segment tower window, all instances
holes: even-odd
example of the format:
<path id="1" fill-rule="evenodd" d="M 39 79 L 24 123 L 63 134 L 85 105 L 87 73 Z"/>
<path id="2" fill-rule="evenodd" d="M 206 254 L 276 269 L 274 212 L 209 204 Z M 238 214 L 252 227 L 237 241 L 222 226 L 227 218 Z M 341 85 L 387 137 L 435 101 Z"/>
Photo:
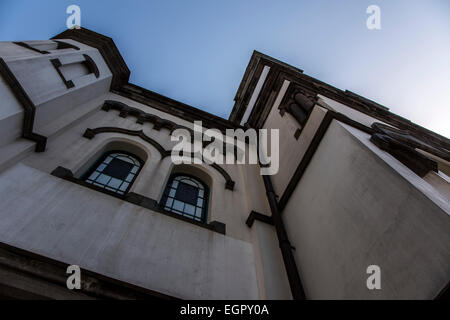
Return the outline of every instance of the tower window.
<path id="1" fill-rule="evenodd" d="M 206 185 L 198 179 L 188 175 L 182 174 L 172 175 L 167 185 L 160 205 L 166 210 L 182 215 L 197 221 L 206 222 L 208 194 L 208 189 Z"/>
<path id="2" fill-rule="evenodd" d="M 138 174 L 142 166 L 143 161 L 131 154 L 125 153 L 121 151 L 113 151 L 105 154 L 99 160 L 87 173 L 84 177 L 84 181 L 91 184 L 119 194 L 125 194 L 130 188 Z"/>

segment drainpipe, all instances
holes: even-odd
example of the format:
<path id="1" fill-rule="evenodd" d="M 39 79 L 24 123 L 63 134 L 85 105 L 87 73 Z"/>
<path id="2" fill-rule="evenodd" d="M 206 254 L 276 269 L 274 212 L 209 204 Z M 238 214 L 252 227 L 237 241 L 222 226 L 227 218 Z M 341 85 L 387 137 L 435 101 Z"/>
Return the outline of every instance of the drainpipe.
<path id="1" fill-rule="evenodd" d="M 292 251 L 292 247 L 290 243 L 279 211 L 275 193 L 271 181 L 270 176 L 266 175 L 263 175 L 263 179 L 272 215 L 273 222 L 275 227 L 286 271 L 292 295 L 294 300 L 304 300 L 306 299 L 302 284 L 294 258 Z"/>

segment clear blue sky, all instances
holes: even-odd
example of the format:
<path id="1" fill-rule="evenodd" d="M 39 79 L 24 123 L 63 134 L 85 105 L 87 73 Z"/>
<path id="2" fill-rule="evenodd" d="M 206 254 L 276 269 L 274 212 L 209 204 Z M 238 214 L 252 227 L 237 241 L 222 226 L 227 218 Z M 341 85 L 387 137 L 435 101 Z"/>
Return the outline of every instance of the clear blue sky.
<path id="1" fill-rule="evenodd" d="M 46 0 L 35 1 L 13 0 L 0 0 L 0 41 L 46 39 L 65 30 L 67 5 L 78 4 L 82 10 L 81 26 L 113 38 L 131 70 L 131 82 L 220 116 L 227 118 L 233 106 L 233 98 L 253 50 L 257 50 L 300 68 L 307 74 L 342 89 L 347 89 L 385 105 L 398 114 L 450 138 L 450 0 L 321 0 L 299 1 L 201 0 L 166 1 Z M 366 7 L 376 3 L 381 9 L 381 30 L 367 30 L 366 25 Z"/>

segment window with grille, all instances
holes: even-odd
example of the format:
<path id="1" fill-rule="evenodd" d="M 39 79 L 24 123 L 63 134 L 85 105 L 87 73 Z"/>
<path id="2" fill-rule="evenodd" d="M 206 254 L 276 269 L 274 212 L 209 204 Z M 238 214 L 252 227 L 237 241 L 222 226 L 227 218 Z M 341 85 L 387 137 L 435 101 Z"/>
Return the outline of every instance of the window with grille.
<path id="1" fill-rule="evenodd" d="M 138 174 L 142 166 L 143 162 L 137 156 L 120 151 L 114 151 L 104 154 L 99 160 L 84 177 L 84 181 L 91 184 L 122 195 L 128 191 Z"/>
<path id="2" fill-rule="evenodd" d="M 209 192 L 207 186 L 197 178 L 183 174 L 177 174 L 170 178 L 165 190 L 161 203 L 161 205 L 165 210 L 173 212 L 200 222 L 206 222 L 208 196 Z"/>

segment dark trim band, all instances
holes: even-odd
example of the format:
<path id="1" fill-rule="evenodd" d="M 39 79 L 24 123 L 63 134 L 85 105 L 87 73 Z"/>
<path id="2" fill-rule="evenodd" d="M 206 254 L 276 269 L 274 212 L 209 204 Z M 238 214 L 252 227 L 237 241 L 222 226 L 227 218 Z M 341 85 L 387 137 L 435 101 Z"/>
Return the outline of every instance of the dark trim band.
<path id="1" fill-rule="evenodd" d="M 55 40 L 51 40 L 57 44 L 56 50 L 66 49 L 70 49 L 79 50 L 81 49 L 76 46 L 62 41 Z M 25 42 L 12 42 L 15 44 L 30 50 L 37 52 L 41 54 L 50 54 L 50 51 L 40 50 L 30 45 Z"/>
<path id="2" fill-rule="evenodd" d="M 133 192 L 131 192 L 121 195 L 103 188 L 87 183 L 83 180 L 75 178 L 73 174 L 70 170 L 60 166 L 59 166 L 51 172 L 51 175 L 77 184 L 84 187 L 112 196 L 121 200 L 126 201 L 141 207 L 181 220 L 185 221 L 218 233 L 225 234 L 226 230 L 226 224 L 216 221 L 211 221 L 209 224 L 197 221 L 163 209 L 156 200 L 147 197 Z"/>
<path id="3" fill-rule="evenodd" d="M 15 44 L 22 47 L 33 51 L 42 54 L 49 54 L 50 52 L 37 49 L 24 42 L 12 42 Z"/>
<path id="4" fill-rule="evenodd" d="M 270 216 L 265 215 L 257 212 L 255 211 L 251 211 L 246 221 L 246 225 L 250 228 L 251 228 L 255 220 L 257 220 L 268 224 L 273 226 L 274 225 L 273 218 Z"/>
<path id="5" fill-rule="evenodd" d="M 278 203 L 278 209 L 282 212 L 299 182 L 319 145 L 319 144 L 326 132 L 333 118 L 332 113 L 326 112 L 325 116 L 315 134 L 304 155 L 302 159 L 297 167 L 284 192 Z"/>
<path id="6" fill-rule="evenodd" d="M 194 130 L 191 129 L 185 126 L 180 125 L 174 122 L 149 113 L 143 111 L 137 108 L 131 107 L 124 103 L 118 101 L 110 100 L 105 100 L 105 101 L 101 109 L 107 112 L 110 110 L 115 110 L 119 111 L 119 117 L 126 118 L 130 115 L 137 118 L 136 123 L 143 124 L 146 122 L 153 124 L 153 129 L 158 131 L 163 128 L 169 130 L 171 135 L 176 129 L 183 129 L 189 132 L 191 137 L 191 141 L 195 140 L 194 139 Z M 235 145 L 230 145 L 234 150 L 236 160 L 238 156 L 238 150 L 242 153 L 246 153 L 242 149 L 238 149 Z M 210 137 L 209 141 L 203 141 L 203 148 L 213 142 L 214 137 Z M 230 147 L 225 140 L 223 143 L 223 150 L 228 150 Z M 249 143 L 246 140 L 245 143 Z"/>
<path id="7" fill-rule="evenodd" d="M 104 133 L 118 133 L 132 136 L 136 136 L 155 147 L 161 155 L 161 158 L 165 158 L 165 157 L 170 155 L 170 150 L 165 150 L 163 146 L 153 139 L 149 137 L 141 130 L 131 130 L 122 128 L 114 127 L 100 127 L 93 129 L 87 128 L 82 136 L 88 139 L 93 139 L 97 134 Z"/>
<path id="8" fill-rule="evenodd" d="M 114 127 L 99 127 L 94 129 L 87 128 L 84 133 L 83 137 L 90 139 L 94 138 L 96 134 L 105 133 L 119 133 L 134 136 L 136 136 L 149 143 L 157 149 L 161 156 L 161 159 L 171 155 L 171 150 L 165 150 L 165 148 L 152 138 L 147 136 L 142 130 L 131 130 L 122 128 Z M 209 164 L 209 165 L 218 171 L 222 175 L 226 182 L 224 187 L 229 190 L 234 190 L 235 182 L 232 180 L 230 175 L 221 167 L 215 163 Z M 195 155 L 191 154 L 186 156 L 194 157 Z"/>
<path id="9" fill-rule="evenodd" d="M 280 210 L 278 209 L 278 205 L 276 197 L 270 177 L 267 175 L 263 175 L 263 179 L 267 197 L 272 214 L 271 218 L 274 224 L 280 248 L 292 295 L 294 300 L 306 300 L 306 296 L 304 290 L 295 259 L 292 252 L 293 247 L 290 242 L 282 219 Z"/>
<path id="10" fill-rule="evenodd" d="M 34 104 L 31 100 L 28 95 L 25 91 L 4 60 L 0 57 L 0 73 L 1 75 L 9 86 L 15 96 L 22 105 L 24 109 L 23 126 L 22 133 L 22 137 L 36 142 L 35 151 L 38 152 L 44 152 L 46 147 L 47 137 L 33 132 L 35 113 L 36 108 Z"/>
<path id="11" fill-rule="evenodd" d="M 57 72 L 68 89 L 72 88 L 75 86 L 72 80 L 67 80 L 66 78 L 60 69 L 63 65 L 58 57 L 54 59 L 50 59 L 50 61 L 55 68 Z M 100 74 L 99 70 L 96 64 L 92 58 L 86 54 L 83 54 L 84 61 L 80 61 L 76 63 L 84 63 L 87 68 L 88 68 L 89 72 L 94 74 L 96 78 L 99 78 Z"/>
<path id="12" fill-rule="evenodd" d="M 72 80 L 67 80 L 60 69 L 62 66 L 62 62 L 61 64 L 60 59 L 56 58 L 57 59 L 50 59 L 50 61 L 56 70 L 58 74 L 62 80 L 65 85 L 67 89 L 73 88 L 75 86 Z"/>
<path id="13" fill-rule="evenodd" d="M 89 55 L 85 54 L 83 54 L 83 56 L 85 59 L 85 63 L 87 66 L 90 72 L 94 74 L 96 78 L 99 78 L 100 74 L 99 70 L 95 62 Z"/>

